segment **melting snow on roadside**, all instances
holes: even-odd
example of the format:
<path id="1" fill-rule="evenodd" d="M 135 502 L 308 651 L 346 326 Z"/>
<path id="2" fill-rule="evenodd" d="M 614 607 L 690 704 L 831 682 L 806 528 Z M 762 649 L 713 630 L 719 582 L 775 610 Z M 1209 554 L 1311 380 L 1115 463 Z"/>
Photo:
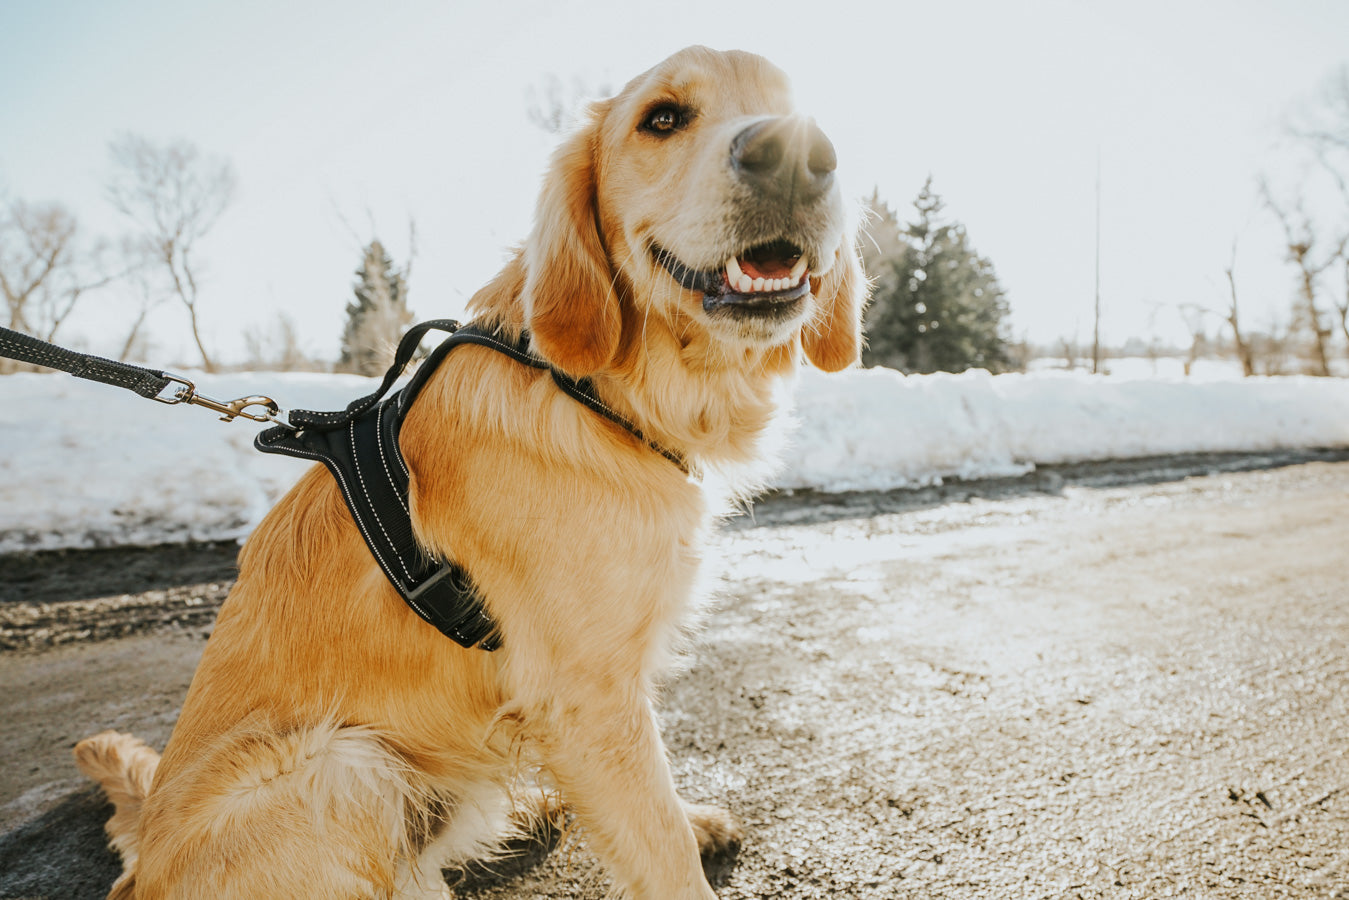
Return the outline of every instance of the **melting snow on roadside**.
<path id="1" fill-rule="evenodd" d="M 1236 452 L 1317 447 L 1349 447 L 1349 380 L 1304 378 L 1190 380 L 1158 378 L 1121 379 L 1057 372 L 992 376 L 982 371 L 909 377 L 884 368 L 827 375 L 807 370 L 796 387 L 796 429 L 785 450 L 776 486 L 830 491 L 883 489 L 1024 473 L 1038 465 L 1188 452 Z M 307 465 L 298 461 L 259 454 L 250 445 L 258 426 L 245 422 L 217 424 L 204 409 L 157 405 L 127 392 L 62 375 L 0 376 L 0 552 L 238 538 L 246 534 Z M 198 377 L 199 390 L 216 398 L 268 393 L 292 407 L 336 409 L 373 388 L 373 380 L 338 375 L 248 373 Z"/>
<path id="2" fill-rule="evenodd" d="M 1282 449 L 1349 446 L 1349 380 L 1300 377 L 1205 380 L 1100 377 L 1067 372 L 991 375 L 984 370 L 913 377 L 876 367 L 831 375 L 805 372 L 796 392 L 797 416 L 802 424 L 787 455 L 790 463 L 775 484 L 785 488 L 816 488 L 828 491 L 881 489 L 928 484 L 951 478 L 965 479 L 1022 474 L 1040 465 L 1195 452 L 1255 452 Z"/>

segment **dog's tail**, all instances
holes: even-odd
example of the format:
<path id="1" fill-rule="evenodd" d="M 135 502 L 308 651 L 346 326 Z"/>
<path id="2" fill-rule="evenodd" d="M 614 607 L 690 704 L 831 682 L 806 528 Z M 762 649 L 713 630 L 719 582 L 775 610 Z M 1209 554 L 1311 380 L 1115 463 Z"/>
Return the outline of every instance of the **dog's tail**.
<path id="1" fill-rule="evenodd" d="M 133 871 L 138 852 L 138 828 L 141 806 L 149 793 L 153 777 L 160 760 L 159 754 L 137 738 L 113 731 L 106 731 L 79 742 L 74 749 L 75 762 L 81 771 L 101 785 L 109 800 L 114 804 L 115 812 L 105 826 L 111 846 L 121 854 L 124 866 L 124 873 L 109 896 L 120 896 L 118 888 L 129 889 L 134 878 Z"/>

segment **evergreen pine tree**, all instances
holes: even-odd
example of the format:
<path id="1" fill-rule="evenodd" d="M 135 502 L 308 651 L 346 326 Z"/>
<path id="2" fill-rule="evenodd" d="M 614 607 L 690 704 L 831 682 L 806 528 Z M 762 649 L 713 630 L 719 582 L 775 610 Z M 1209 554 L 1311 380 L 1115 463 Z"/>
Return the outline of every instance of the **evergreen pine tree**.
<path id="1" fill-rule="evenodd" d="M 910 310 L 902 308 L 907 302 L 907 293 L 901 290 L 901 278 L 906 278 L 904 261 L 909 251 L 907 239 L 897 215 L 874 191 L 867 204 L 870 214 L 861 243 L 863 266 L 871 281 L 871 297 L 866 314 L 867 343 L 864 352 L 864 363 L 877 366 L 876 360 L 894 359 L 903 354 L 909 342 L 907 332 L 912 330 Z"/>
<path id="2" fill-rule="evenodd" d="M 1003 372 L 1010 366 L 1005 320 L 1010 310 L 991 263 L 971 249 L 964 227 L 942 217 L 943 201 L 932 189 L 930 177 L 914 202 L 917 220 L 900 227 L 896 214 L 874 195 L 871 204 L 876 219 L 870 230 L 874 246 L 864 248 L 864 262 L 875 281 L 872 302 L 867 317 L 868 345 L 863 355 L 866 365 L 881 365 L 907 372 L 959 371 L 974 367 Z"/>
<path id="3" fill-rule="evenodd" d="M 399 340 L 414 318 L 407 306 L 407 285 L 403 273 L 398 270 L 380 242 L 374 239 L 365 249 L 363 263 L 357 271 L 353 287 L 354 301 L 346 304 L 347 320 L 343 335 L 338 370 L 366 375 L 382 374 L 391 363 Z"/>

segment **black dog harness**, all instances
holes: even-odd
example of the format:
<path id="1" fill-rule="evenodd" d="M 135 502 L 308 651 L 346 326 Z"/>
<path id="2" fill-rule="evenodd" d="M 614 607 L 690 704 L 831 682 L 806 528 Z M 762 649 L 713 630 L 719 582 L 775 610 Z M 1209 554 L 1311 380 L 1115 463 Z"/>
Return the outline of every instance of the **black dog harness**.
<path id="1" fill-rule="evenodd" d="M 480 592 L 465 569 L 453 561 L 432 560 L 414 535 L 408 501 L 410 474 L 397 442 L 402 422 L 428 378 L 454 348 L 466 343 L 489 347 L 532 367 L 549 370 L 557 387 L 598 414 L 624 428 L 688 474 L 690 470 L 682 456 L 646 438 L 638 428 L 602 402 L 587 379 L 572 379 L 529 352 L 529 336 L 524 331 L 514 340 L 478 323 L 461 326 L 453 320 L 431 320 L 412 327 L 400 341 L 394 361 L 377 390 L 337 412 L 290 411 L 288 427 L 279 424 L 260 433 L 254 442 L 259 451 L 321 461 L 335 477 L 350 512 L 378 564 L 413 612 L 464 647 L 494 650 L 501 644 L 496 625 L 487 613 Z M 452 333 L 426 359 L 406 386 L 381 400 L 409 362 L 426 332 L 433 329 Z"/>

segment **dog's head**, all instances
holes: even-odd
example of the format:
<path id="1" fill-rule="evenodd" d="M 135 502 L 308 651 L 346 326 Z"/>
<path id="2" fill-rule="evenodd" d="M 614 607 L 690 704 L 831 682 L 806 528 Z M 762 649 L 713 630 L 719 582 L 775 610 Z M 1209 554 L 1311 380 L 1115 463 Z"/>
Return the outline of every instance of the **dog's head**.
<path id="1" fill-rule="evenodd" d="M 854 363 L 860 348 L 860 315 L 865 287 L 836 178 L 834 146 L 812 120 L 794 113 L 785 74 L 758 56 L 693 47 L 678 53 L 628 84 L 618 96 L 592 105 L 588 122 L 557 151 L 524 253 L 526 319 L 539 350 L 556 366 L 576 376 L 604 369 L 618 351 L 625 317 L 646 327 L 656 318 L 684 336 L 695 332 L 728 347 L 777 348 L 799 340 L 811 362 L 830 372 Z"/>

